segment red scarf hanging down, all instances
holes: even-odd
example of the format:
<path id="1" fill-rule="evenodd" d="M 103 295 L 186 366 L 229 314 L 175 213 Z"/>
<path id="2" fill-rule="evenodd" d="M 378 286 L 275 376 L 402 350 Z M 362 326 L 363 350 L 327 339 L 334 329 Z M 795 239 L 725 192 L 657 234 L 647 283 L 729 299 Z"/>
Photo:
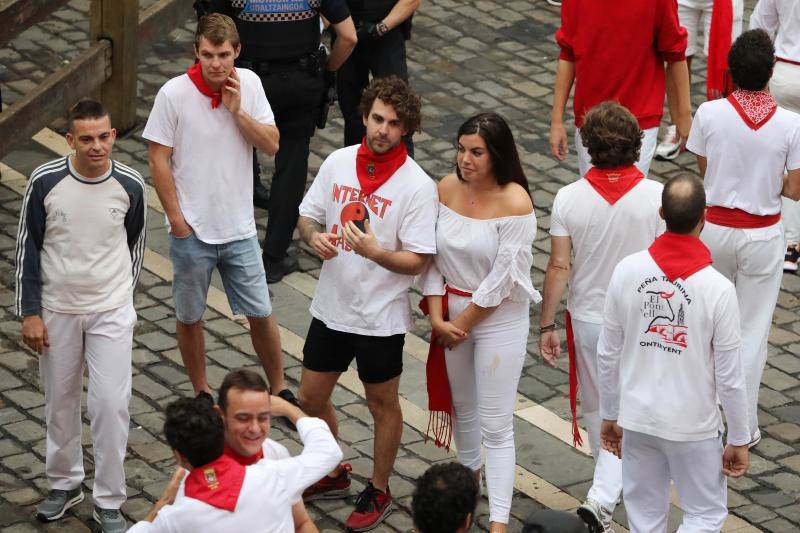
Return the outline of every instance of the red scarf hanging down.
<path id="1" fill-rule="evenodd" d="M 727 97 L 727 99 L 745 122 L 751 129 L 757 130 L 769 121 L 775 113 L 777 109 L 777 104 L 771 95 L 763 91 L 750 91 L 738 89 Z"/>
<path id="2" fill-rule="evenodd" d="M 240 454 L 230 446 L 226 441 L 224 445 L 223 454 L 229 457 L 241 465 L 248 466 L 256 463 L 264 457 L 263 448 L 259 449 L 258 453 L 251 456 L 245 456 Z"/>
<path id="3" fill-rule="evenodd" d="M 669 232 L 665 232 L 655 240 L 648 250 L 652 258 L 671 282 L 679 278 L 684 280 L 712 263 L 711 253 L 702 241 L 697 237 Z"/>
<path id="4" fill-rule="evenodd" d="M 222 95 L 221 91 L 214 92 L 208 85 L 203 77 L 201 67 L 199 63 L 197 63 L 187 69 L 187 74 L 198 90 L 204 95 L 211 99 L 211 105 L 212 109 L 216 109 L 219 105 L 221 103 Z"/>
<path id="5" fill-rule="evenodd" d="M 367 146 L 365 138 L 359 147 L 356 158 L 356 171 L 362 192 L 366 195 L 372 194 L 390 178 L 405 162 L 407 158 L 407 151 L 404 143 L 402 142 L 383 154 L 374 154 Z"/>
<path id="6" fill-rule="evenodd" d="M 447 373 L 444 347 L 437 342 L 438 335 L 432 330 L 426 367 L 429 417 L 429 422 L 426 434 L 426 442 L 429 437 L 433 437 L 436 447 L 443 447 L 449 452 L 452 435 L 452 424 L 453 412 L 452 396 Z M 445 285 L 445 293 L 442 298 L 442 314 L 445 321 L 449 321 L 448 298 L 449 293 L 471 298 L 472 294 Z M 427 317 L 429 313 L 427 298 L 423 298 L 418 306 Z"/>
<path id="7" fill-rule="evenodd" d="M 714 100 L 713 92 L 717 91 L 724 95 L 729 93 L 732 85 L 727 64 L 727 56 L 731 46 L 733 22 L 733 0 L 714 0 L 713 5 L 709 36 L 707 67 L 707 100 Z"/>
<path id="8" fill-rule="evenodd" d="M 636 166 L 633 165 L 617 169 L 603 169 L 591 167 L 584 177 L 596 191 L 599 194 L 611 205 L 615 203 L 641 181 L 645 177 Z"/>
<path id="9" fill-rule="evenodd" d="M 566 311 L 566 329 L 567 345 L 569 361 L 569 401 L 572 419 L 573 446 L 582 446 L 583 444 L 577 420 L 577 394 L 578 388 L 577 357 L 574 340 L 574 333 L 572 327 L 570 312 Z"/>
<path id="10" fill-rule="evenodd" d="M 246 471 L 246 467 L 238 463 L 233 459 L 223 454 L 219 458 L 212 462 L 200 467 L 192 469 L 186 477 L 185 486 L 185 496 L 196 499 L 215 507 L 232 512 L 234 511 L 241 491 Z"/>

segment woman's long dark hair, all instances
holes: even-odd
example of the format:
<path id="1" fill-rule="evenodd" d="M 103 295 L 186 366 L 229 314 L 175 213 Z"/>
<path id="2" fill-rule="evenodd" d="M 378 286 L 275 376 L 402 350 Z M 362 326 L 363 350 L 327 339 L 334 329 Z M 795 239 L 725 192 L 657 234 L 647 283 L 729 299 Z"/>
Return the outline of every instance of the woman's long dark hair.
<path id="1" fill-rule="evenodd" d="M 490 112 L 476 115 L 466 120 L 458 129 L 456 141 L 465 135 L 477 134 L 483 139 L 487 147 L 496 181 L 500 186 L 512 182 L 518 183 L 530 194 L 529 186 L 523 170 L 513 135 L 506 121 L 496 113 Z M 459 180 L 463 181 L 460 170 L 456 164 L 456 174 Z"/>

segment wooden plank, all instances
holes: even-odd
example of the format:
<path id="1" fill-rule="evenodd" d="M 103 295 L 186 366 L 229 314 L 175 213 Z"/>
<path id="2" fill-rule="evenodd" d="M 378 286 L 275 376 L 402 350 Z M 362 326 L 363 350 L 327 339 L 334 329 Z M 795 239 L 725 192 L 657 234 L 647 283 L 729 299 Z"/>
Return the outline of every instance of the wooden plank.
<path id="1" fill-rule="evenodd" d="M 92 0 L 90 14 L 90 40 L 107 39 L 111 41 L 113 49 L 111 75 L 100 88 L 100 99 L 110 114 L 112 122 L 119 132 L 125 132 L 136 126 L 136 112 L 138 52 L 137 33 L 139 17 L 139 0 Z"/>
<path id="2" fill-rule="evenodd" d="M 63 68 L 49 76 L 33 90 L 0 114 L 0 156 L 8 153 L 15 146 L 29 139 L 45 125 L 64 115 L 64 110 L 96 89 L 110 76 L 111 54 L 111 42 L 101 39 L 79 55 Z"/>
<path id="3" fill-rule="evenodd" d="M 195 14 L 191 1 L 184 0 L 158 0 L 141 14 L 137 33 L 139 42 L 139 54 L 141 58 L 149 53 L 155 43 L 177 28 L 181 28 L 189 20 L 194 20 Z"/>
<path id="4" fill-rule="evenodd" d="M 66 4 L 69 0 L 0 0 L 0 36 L 0 47 L 4 46 L 19 34 L 31 26 L 43 21 L 53 12 Z"/>

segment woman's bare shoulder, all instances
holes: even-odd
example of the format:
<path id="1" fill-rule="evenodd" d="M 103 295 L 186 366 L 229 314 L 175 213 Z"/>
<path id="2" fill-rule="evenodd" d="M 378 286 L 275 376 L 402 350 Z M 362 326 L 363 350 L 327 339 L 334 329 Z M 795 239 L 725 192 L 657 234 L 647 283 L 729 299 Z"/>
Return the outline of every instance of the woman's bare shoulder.
<path id="1" fill-rule="evenodd" d="M 504 186 L 501 200 L 503 213 L 502 216 L 524 216 L 532 213 L 534 208 L 531 196 L 528 193 L 520 184 L 512 182 Z"/>

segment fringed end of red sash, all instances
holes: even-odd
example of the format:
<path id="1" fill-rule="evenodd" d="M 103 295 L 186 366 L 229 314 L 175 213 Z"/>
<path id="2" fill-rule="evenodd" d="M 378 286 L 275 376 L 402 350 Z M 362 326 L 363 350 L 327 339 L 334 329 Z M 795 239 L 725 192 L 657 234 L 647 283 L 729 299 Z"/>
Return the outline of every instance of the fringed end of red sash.
<path id="1" fill-rule="evenodd" d="M 569 400 L 572 422 L 573 446 L 582 446 L 583 444 L 577 420 L 577 401 L 578 379 L 573 329 L 569 312 L 566 312 L 566 332 L 569 363 Z"/>
<path id="2" fill-rule="evenodd" d="M 443 448 L 449 452 L 452 439 L 452 435 L 453 427 L 451 414 L 445 411 L 432 411 L 429 415 L 429 422 L 425 438 L 425 442 L 432 438 L 435 447 Z"/>

